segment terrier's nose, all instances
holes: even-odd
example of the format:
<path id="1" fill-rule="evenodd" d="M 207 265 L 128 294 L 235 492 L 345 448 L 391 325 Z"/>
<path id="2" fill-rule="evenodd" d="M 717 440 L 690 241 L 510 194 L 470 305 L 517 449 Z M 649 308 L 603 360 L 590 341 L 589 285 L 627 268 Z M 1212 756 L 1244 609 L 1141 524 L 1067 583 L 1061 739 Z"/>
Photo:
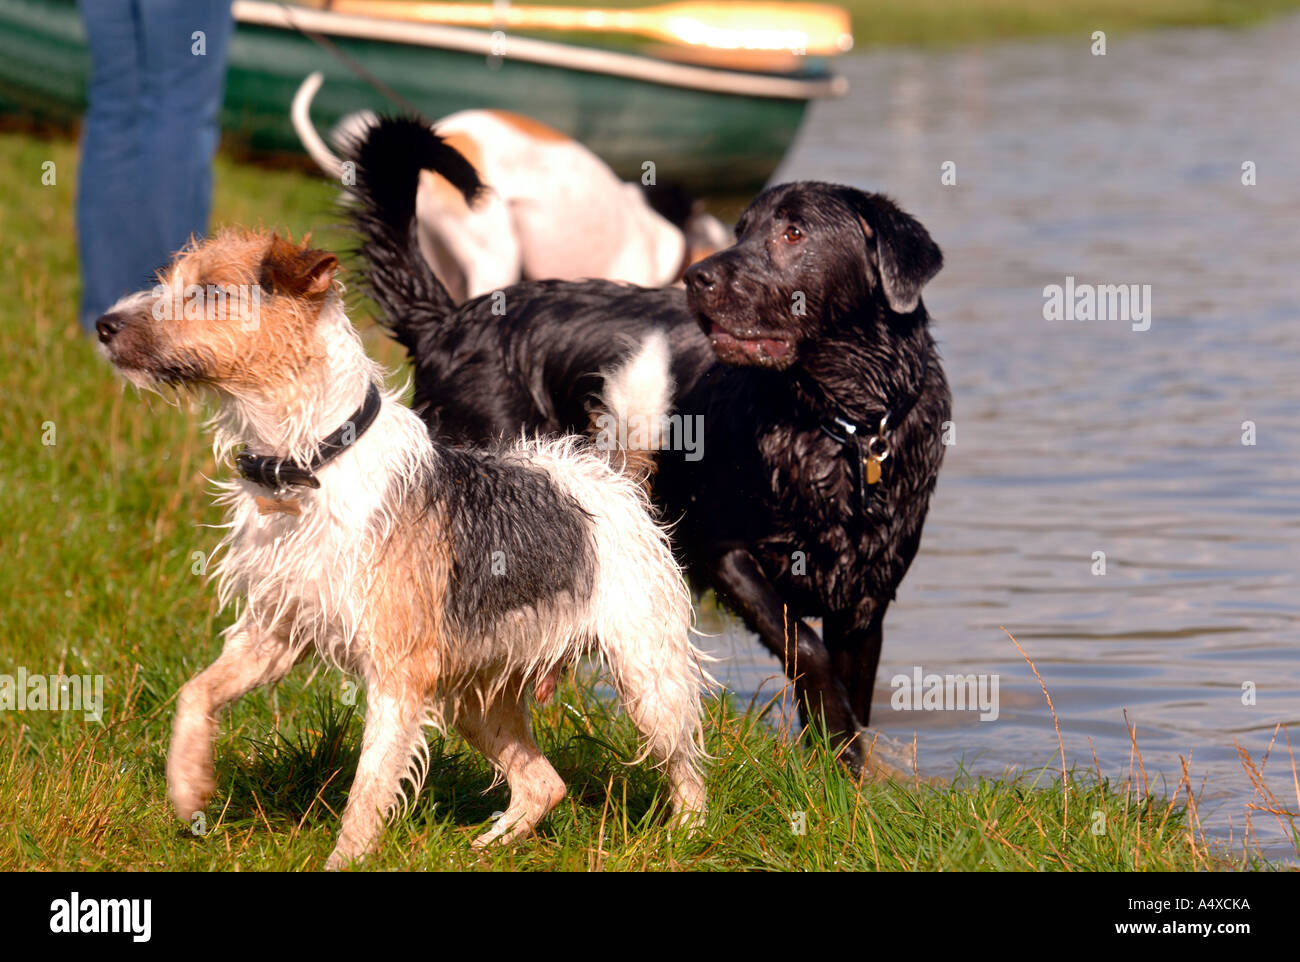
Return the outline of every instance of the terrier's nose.
<path id="1" fill-rule="evenodd" d="M 689 290 L 697 290 L 701 288 L 712 288 L 715 282 L 714 275 L 702 263 L 691 266 L 684 274 L 684 282 Z"/>
<path id="2" fill-rule="evenodd" d="M 108 343 L 120 332 L 124 325 L 124 320 L 122 314 L 110 313 L 102 316 L 95 322 L 95 327 L 98 333 L 98 338 L 101 343 Z"/>

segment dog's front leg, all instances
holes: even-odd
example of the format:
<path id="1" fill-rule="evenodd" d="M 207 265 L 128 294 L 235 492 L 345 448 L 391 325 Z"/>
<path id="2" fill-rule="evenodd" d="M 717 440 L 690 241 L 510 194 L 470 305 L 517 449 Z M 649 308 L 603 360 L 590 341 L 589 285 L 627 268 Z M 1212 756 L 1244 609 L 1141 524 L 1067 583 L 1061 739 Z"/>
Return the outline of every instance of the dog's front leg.
<path id="1" fill-rule="evenodd" d="M 284 634 L 265 632 L 250 623 L 237 623 L 228 634 L 222 653 L 212 664 L 184 685 L 179 694 L 167 764 L 168 795 L 179 818 L 190 822 L 202 810 L 215 788 L 213 748 L 221 708 L 257 687 L 280 680 L 299 659 Z"/>
<path id="2" fill-rule="evenodd" d="M 337 870 L 370 850 L 381 831 L 384 819 L 396 806 L 401 796 L 401 780 L 410 773 L 414 756 L 422 742 L 423 696 L 417 691 L 409 690 L 394 679 L 386 684 L 368 686 L 368 702 L 360 758 L 342 818 L 342 828 L 338 841 L 325 866 L 326 870 Z M 420 786 L 416 783 L 412 792 L 418 792 Z"/>
<path id="3" fill-rule="evenodd" d="M 874 685 L 883 643 L 882 625 L 887 603 L 878 606 L 873 603 L 865 603 L 857 616 L 838 614 L 827 616 L 824 621 L 823 638 L 831 654 L 834 670 L 847 692 L 854 715 L 863 726 L 869 725 Z"/>
<path id="4" fill-rule="evenodd" d="M 715 587 L 760 637 L 765 646 L 782 660 L 787 675 L 793 682 L 804 722 L 823 722 L 841 750 L 840 759 L 856 773 L 861 769 L 864 759 L 857 735 L 859 727 L 846 692 L 832 666 L 830 653 L 817 633 L 797 617 L 791 614 L 751 553 L 746 548 L 734 548 L 716 558 L 711 566 Z"/>

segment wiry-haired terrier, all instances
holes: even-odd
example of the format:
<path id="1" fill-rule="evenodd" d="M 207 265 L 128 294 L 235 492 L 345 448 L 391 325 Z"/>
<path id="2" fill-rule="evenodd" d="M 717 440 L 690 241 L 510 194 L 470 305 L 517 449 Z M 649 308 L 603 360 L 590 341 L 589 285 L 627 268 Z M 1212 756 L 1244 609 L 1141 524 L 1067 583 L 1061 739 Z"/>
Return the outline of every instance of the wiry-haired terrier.
<path id="1" fill-rule="evenodd" d="M 429 763 L 422 725 L 452 726 L 491 760 L 509 784 L 510 806 L 476 846 L 527 834 L 564 795 L 566 786 L 531 738 L 528 689 L 548 698 L 559 672 L 588 653 L 601 656 L 650 756 L 666 770 L 676 820 L 695 823 L 703 813 L 700 655 L 689 640 L 690 599 L 662 529 L 652 518 L 628 452 L 596 452 L 577 439 L 527 440 L 489 452 L 459 449 L 432 442 L 421 419 L 381 386 L 381 370 L 366 354 L 335 287 L 336 257 L 262 233 L 229 231 L 185 252 L 159 277 L 159 287 L 124 298 L 96 323 L 104 353 L 129 381 L 141 387 L 204 386 L 217 395 L 216 448 L 224 457 L 242 442 L 238 479 L 221 485 L 229 521 L 219 570 L 221 599 L 243 598 L 218 659 L 181 688 L 167 765 L 169 796 L 180 818 L 190 820 L 215 790 L 213 747 L 219 709 L 258 686 L 278 681 L 311 649 L 365 680 L 368 699 L 360 759 L 328 868 L 337 868 L 371 849 L 387 816 L 407 800 L 403 778 L 418 791 Z M 616 417 L 660 417 L 669 396 L 666 345 L 656 337 L 606 378 L 605 402 Z"/>

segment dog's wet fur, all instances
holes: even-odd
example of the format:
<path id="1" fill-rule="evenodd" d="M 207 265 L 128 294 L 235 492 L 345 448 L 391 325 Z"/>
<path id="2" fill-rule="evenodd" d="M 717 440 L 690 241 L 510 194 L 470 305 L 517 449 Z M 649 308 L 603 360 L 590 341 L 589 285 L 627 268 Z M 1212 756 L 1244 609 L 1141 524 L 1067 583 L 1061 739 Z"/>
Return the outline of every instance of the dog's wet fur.
<path id="1" fill-rule="evenodd" d="M 583 430 L 600 387 L 600 373 L 650 331 L 664 331 L 670 343 L 676 414 L 703 415 L 703 459 L 689 461 L 681 451 L 662 451 L 654 492 L 697 588 L 711 586 L 782 661 L 798 692 L 805 721 L 824 720 L 851 768 L 862 768 L 868 748 L 857 735 L 868 720 L 886 610 L 914 557 L 943 455 L 942 433 L 952 404 L 920 291 L 942 266 L 942 254 L 922 225 L 884 196 L 833 184 L 801 181 L 768 189 L 753 201 L 737 225 L 737 243 L 687 270 L 687 291 L 651 290 L 599 281 L 522 283 L 456 307 L 420 257 L 411 228 L 419 169 L 447 169 L 468 200 L 483 186 L 446 161 L 448 148 L 418 120 L 388 119 L 372 130 L 354 154 L 359 176 L 350 213 L 361 240 L 367 283 L 393 336 L 410 351 L 416 370 L 416 404 L 434 435 L 462 441 L 512 436 L 522 429 L 549 433 Z M 888 412 L 889 454 L 878 485 L 863 485 L 857 444 L 842 442 L 845 420 L 872 434 Z M 821 637 L 806 623 L 823 618 Z"/>
<path id="2" fill-rule="evenodd" d="M 360 759 L 329 868 L 340 867 L 373 849 L 386 816 L 417 794 L 429 762 L 423 726 L 454 727 L 496 766 L 510 788 L 509 808 L 475 844 L 509 840 L 530 832 L 564 794 L 565 785 L 530 736 L 528 690 L 549 697 L 558 674 L 589 654 L 601 657 L 650 757 L 664 769 L 676 819 L 697 825 L 703 813 L 700 655 L 689 640 L 691 601 L 664 530 L 654 522 L 631 451 L 599 451 L 580 437 L 498 440 L 488 449 L 457 449 L 431 439 L 425 424 L 391 391 L 379 389 L 379 413 L 315 474 L 318 485 L 274 491 L 244 477 L 222 483 L 227 527 L 216 565 L 222 600 L 240 602 L 219 658 L 180 690 L 167 765 L 168 792 L 178 816 L 191 821 L 215 791 L 212 749 L 220 708 L 257 687 L 277 681 L 312 652 L 365 680 L 367 704 Z M 223 457 L 242 444 L 253 454 L 309 465 L 333 430 L 353 421 L 384 375 L 366 355 L 335 284 L 335 255 L 258 232 L 226 231 L 181 254 L 153 289 L 122 299 L 96 324 L 104 353 L 126 378 L 146 390 L 168 385 L 206 388 L 217 398 L 216 447 Z M 652 334 L 609 372 L 615 417 L 657 417 L 670 389 L 644 375 L 667 367 L 664 338 Z M 261 294 L 258 317 L 159 317 L 157 299 L 190 289 L 247 289 L 251 284 Z"/>

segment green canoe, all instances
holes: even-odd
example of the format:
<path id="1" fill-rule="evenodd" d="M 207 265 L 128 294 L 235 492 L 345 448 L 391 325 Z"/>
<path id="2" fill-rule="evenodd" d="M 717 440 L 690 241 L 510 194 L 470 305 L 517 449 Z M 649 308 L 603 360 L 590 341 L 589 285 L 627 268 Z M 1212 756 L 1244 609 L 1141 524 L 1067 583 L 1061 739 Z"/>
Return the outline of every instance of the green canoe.
<path id="1" fill-rule="evenodd" d="M 660 179 L 676 181 L 701 196 L 736 196 L 754 193 L 774 171 L 795 136 L 809 100 L 842 95 L 846 85 L 820 60 L 807 59 L 797 72 L 771 73 L 690 65 L 638 54 L 516 36 L 494 38 L 490 32 L 338 14 L 254 0 L 239 0 L 233 5 L 238 26 L 231 45 L 223 121 L 227 133 L 253 152 L 301 153 L 289 120 L 290 103 L 305 75 L 320 69 L 326 80 L 312 110 L 317 124 L 326 128 L 348 112 L 365 109 L 391 112 L 408 103 L 432 119 L 466 108 L 498 108 L 527 114 L 587 144 L 626 179 L 639 178 L 645 161 L 654 161 Z M 87 61 L 82 23 L 73 0 L 0 0 L 0 110 L 56 121 L 71 121 L 83 110 Z"/>

